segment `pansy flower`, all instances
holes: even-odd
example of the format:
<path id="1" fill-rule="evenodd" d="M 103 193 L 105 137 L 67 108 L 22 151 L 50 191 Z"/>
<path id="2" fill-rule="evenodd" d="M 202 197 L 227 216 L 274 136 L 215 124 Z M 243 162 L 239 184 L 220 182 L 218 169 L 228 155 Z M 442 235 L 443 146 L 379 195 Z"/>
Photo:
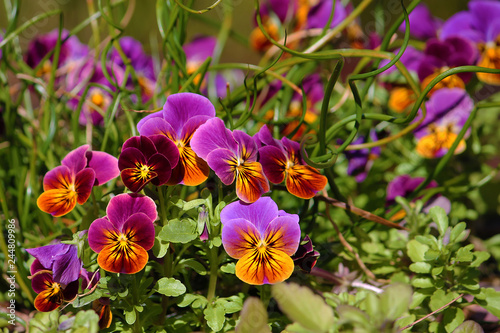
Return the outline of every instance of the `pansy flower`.
<path id="1" fill-rule="evenodd" d="M 110 299 L 107 297 L 100 297 L 100 298 L 92 302 L 92 308 L 96 313 L 99 317 L 99 322 L 98 322 L 100 329 L 108 328 L 111 324 L 113 318 L 110 306 Z M 85 269 L 82 269 L 81 275 L 82 281 L 82 290 L 92 290 L 98 286 L 101 277 L 99 271 L 93 272 L 86 271 Z"/>
<path id="2" fill-rule="evenodd" d="M 426 118 L 423 121 L 415 130 L 415 136 L 418 141 L 416 149 L 419 154 L 426 158 L 435 158 L 442 157 L 451 147 L 468 118 L 474 106 L 474 102 L 464 90 L 456 88 L 452 89 L 443 88 L 434 93 L 426 104 L 427 112 Z M 466 146 L 465 140 L 471 132 L 468 131 L 457 147 L 455 153 L 456 154 L 463 152 Z"/>
<path id="3" fill-rule="evenodd" d="M 451 36 L 459 36 L 467 39 L 475 43 L 481 52 L 477 65 L 483 67 L 495 69 L 500 69 L 500 25 L 498 19 L 500 15 L 500 2 L 496 1 L 479 0 L 469 2 L 468 5 L 469 10 L 456 13 L 445 22 L 441 30 L 441 37 L 444 38 Z M 482 81 L 489 84 L 500 85 L 500 75 L 487 73 L 477 73 L 478 78 Z"/>
<path id="4" fill-rule="evenodd" d="M 137 77 L 138 84 L 140 88 L 142 101 L 145 102 L 149 100 L 153 95 L 155 90 L 156 78 L 154 70 L 153 59 L 144 52 L 142 44 L 138 41 L 131 37 L 122 37 L 119 41 L 120 46 L 123 53 L 130 61 L 130 65 L 134 70 Z M 116 49 L 113 49 L 110 56 L 111 62 L 119 66 L 125 71 L 126 65 L 119 53 Z M 130 76 L 127 83 L 128 88 L 134 88 L 133 83 Z"/>
<path id="5" fill-rule="evenodd" d="M 53 169 L 46 174 L 43 180 L 43 185 L 44 191 L 39 197 L 37 201 L 38 207 L 43 211 L 57 217 L 69 213 L 77 204 L 84 204 L 89 198 L 93 185 L 101 185 L 118 176 L 119 174 L 117 159 L 109 154 L 102 152 L 89 150 L 89 145 L 84 145 L 68 153 L 62 161 L 62 165 Z"/>
<path id="6" fill-rule="evenodd" d="M 123 144 L 122 151 L 118 160 L 118 166 L 121 172 L 121 178 L 127 188 L 134 192 L 140 191 L 147 183 L 151 182 L 156 186 L 160 186 L 164 184 L 169 180 L 173 168 L 177 165 L 179 158 L 179 151 L 174 143 L 164 135 L 154 135 L 149 137 L 143 136 L 138 136 L 130 138 Z"/>
<path id="7" fill-rule="evenodd" d="M 34 256 L 39 263 L 47 270 L 52 271 L 51 277 L 56 282 L 64 286 L 65 286 L 79 279 L 82 266 L 82 262 L 78 257 L 77 249 L 76 245 L 59 243 L 25 250 L 31 255 Z"/>
<path id="8" fill-rule="evenodd" d="M 238 260 L 236 267 L 236 276 L 246 283 L 255 285 L 270 284 L 281 282 L 289 278 L 294 269 L 294 263 L 291 257 L 297 250 L 300 240 L 299 215 L 291 214 L 279 210 L 275 202 L 270 197 L 263 197 L 251 204 L 246 204 L 239 201 L 227 205 L 221 212 L 221 221 L 223 225 L 222 234 L 222 243 L 229 256 Z"/>
<path id="9" fill-rule="evenodd" d="M 55 281 L 52 273 L 49 268 L 42 265 L 38 259 L 35 259 L 30 269 L 32 278 L 31 279 L 32 289 L 38 294 L 34 301 L 34 305 L 37 310 L 43 312 L 49 312 L 55 310 L 66 301 L 70 301 L 74 299 L 78 292 L 79 284 L 78 280 L 73 281 L 66 285 L 60 282 Z"/>
<path id="10" fill-rule="evenodd" d="M 185 185 L 195 186 L 200 184 L 205 181 L 208 177 L 210 170 L 207 163 L 195 153 L 191 147 L 191 138 L 199 126 L 215 116 L 215 109 L 211 102 L 205 97 L 191 93 L 178 93 L 168 97 L 163 109 L 163 111 L 157 112 L 147 116 L 140 121 L 137 126 L 138 130 L 141 135 L 150 136 L 160 134 L 164 135 L 174 142 L 179 151 L 179 162 L 173 170 L 167 185 L 173 185 L 181 183 Z"/>
<path id="11" fill-rule="evenodd" d="M 421 3 L 416 6 L 409 15 L 410 34 L 418 39 L 425 41 L 432 38 L 436 38 L 438 34 L 438 31 L 441 27 L 443 23 L 442 20 L 433 16 L 426 5 Z M 405 22 L 403 22 L 399 28 L 400 31 L 405 31 Z"/>
<path id="12" fill-rule="evenodd" d="M 73 109 L 77 109 L 86 87 L 90 84 L 92 84 L 88 91 L 79 116 L 79 123 L 82 125 L 89 123 L 100 126 L 104 126 L 104 116 L 110 107 L 112 100 L 112 92 L 116 90 L 115 85 L 121 85 L 124 79 L 124 72 L 121 67 L 109 62 L 106 65 L 106 70 L 110 75 L 113 82 L 108 81 L 105 75 L 100 63 L 96 63 L 93 58 L 87 61 L 80 61 L 76 67 L 67 75 L 65 88 L 73 98 L 68 101 L 68 106 Z"/>
<path id="13" fill-rule="evenodd" d="M 46 34 L 39 35 L 29 43 L 27 53 L 25 57 L 25 61 L 30 67 L 34 68 L 38 67 L 38 70 L 36 74 L 38 77 L 47 78 L 47 75 L 52 71 L 54 53 L 43 64 L 39 64 L 48 53 L 55 49 L 58 40 L 59 32 L 58 30 L 54 30 Z M 61 45 L 59 57 L 59 63 L 55 66 L 57 66 L 56 76 L 61 76 L 69 72 L 74 68 L 75 64 L 85 58 L 89 55 L 89 48 L 80 42 L 76 36 L 69 36 L 69 32 L 66 30 L 61 30 Z"/>
<path id="14" fill-rule="evenodd" d="M 402 175 L 397 177 L 389 183 L 387 188 L 386 203 L 387 206 L 392 205 L 396 202 L 395 197 L 407 197 L 426 179 L 423 177 L 412 177 L 408 175 Z M 451 202 L 445 197 L 437 194 L 424 203 L 423 211 L 428 212 L 433 206 L 440 206 L 448 213 L 451 211 Z M 401 210 L 391 217 L 391 220 L 396 221 L 402 219 L 406 216 L 405 210 Z M 438 185 L 435 181 L 431 181 L 426 187 L 426 189 L 436 188 Z M 414 201 L 420 199 L 421 197 L 414 199 Z"/>
<path id="15" fill-rule="evenodd" d="M 281 141 L 273 138 L 267 126 L 263 126 L 259 132 L 255 135 L 255 140 L 263 146 L 259 148 L 259 160 L 269 181 L 275 184 L 279 184 L 285 181 L 287 189 L 290 193 L 300 198 L 309 199 L 326 186 L 327 181 L 326 177 L 320 174 L 318 170 L 306 164 L 301 155 L 300 148 L 300 144 L 283 137 Z"/>
<path id="16" fill-rule="evenodd" d="M 226 128 L 222 120 L 218 118 L 212 118 L 204 124 L 200 126 L 193 136 L 191 143 L 192 147 L 196 154 L 205 160 L 225 185 L 231 185 L 236 179 L 236 193 L 239 199 L 248 203 L 255 202 L 263 194 L 269 191 L 269 186 L 268 181 L 264 175 L 261 164 L 257 160 L 257 145 L 249 135 L 239 130 L 232 132 Z"/>
<path id="17" fill-rule="evenodd" d="M 100 267 L 109 272 L 132 274 L 136 273 L 143 269 L 147 263 L 149 258 L 148 251 L 154 246 L 155 231 L 153 222 L 157 219 L 157 213 L 156 206 L 153 200 L 149 197 L 129 194 L 121 194 L 112 198 L 109 203 L 106 210 L 107 215 L 92 222 L 88 232 L 88 240 L 90 248 L 98 254 L 97 261 Z"/>
<path id="18" fill-rule="evenodd" d="M 320 255 L 318 251 L 314 250 L 313 246 L 312 241 L 307 234 L 300 243 L 298 248 L 295 254 L 291 257 L 296 265 L 303 271 L 307 273 L 310 273 L 312 269 L 316 264 L 317 260 Z"/>

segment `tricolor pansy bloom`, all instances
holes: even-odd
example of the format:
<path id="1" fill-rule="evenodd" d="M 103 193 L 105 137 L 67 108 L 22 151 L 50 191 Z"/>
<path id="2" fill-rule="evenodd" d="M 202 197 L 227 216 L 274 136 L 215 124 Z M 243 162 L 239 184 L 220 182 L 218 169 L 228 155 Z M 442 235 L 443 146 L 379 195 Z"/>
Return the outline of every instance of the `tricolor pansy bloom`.
<path id="1" fill-rule="evenodd" d="M 255 135 L 255 141 L 260 143 L 259 154 L 259 161 L 262 165 L 265 174 L 271 183 L 279 184 L 285 181 L 287 189 L 290 193 L 300 198 L 306 199 L 310 199 L 326 186 L 328 180 L 318 170 L 306 164 L 301 155 L 299 143 L 292 141 L 285 137 L 279 140 L 273 138 L 267 126 L 263 126 L 259 132 Z"/>
<path id="2" fill-rule="evenodd" d="M 55 281 L 53 274 L 48 267 L 43 266 L 37 258 L 30 267 L 32 289 L 38 294 L 34 301 L 34 305 L 37 310 L 43 312 L 49 312 L 56 309 L 66 301 L 70 301 L 74 299 L 78 293 L 79 281 L 77 280 L 71 282 L 66 285 Z"/>
<path id="3" fill-rule="evenodd" d="M 179 151 L 179 162 L 173 170 L 167 185 L 173 185 L 181 183 L 185 185 L 194 186 L 198 185 L 205 181 L 208 177 L 210 170 L 206 162 L 195 153 L 191 147 L 191 138 L 199 126 L 215 116 L 215 109 L 211 102 L 205 97 L 191 93 L 178 93 L 168 97 L 166 102 L 162 111 L 151 114 L 142 119 L 137 126 L 138 130 L 141 135 L 150 136 L 159 134 L 164 135 L 174 142 Z"/>
<path id="4" fill-rule="evenodd" d="M 242 131 L 236 130 L 233 132 L 226 128 L 223 121 L 218 118 L 212 118 L 198 128 L 191 141 L 192 147 L 196 154 L 205 160 L 225 185 L 231 185 L 236 179 L 236 193 L 239 199 L 247 203 L 255 202 L 263 194 L 269 191 L 269 186 L 268 181 L 264 175 L 261 164 L 257 160 L 257 156 L 258 148 L 252 137 Z"/>
<path id="5" fill-rule="evenodd" d="M 451 36 L 459 36 L 467 39 L 475 43 L 481 52 L 477 65 L 483 67 L 495 69 L 500 69 L 500 26 L 498 19 L 500 15 L 500 2 L 496 1 L 480 0 L 475 1 L 469 1 L 468 6 L 469 10 L 456 13 L 445 22 L 441 30 L 441 38 L 445 38 Z M 479 80 L 489 84 L 500 85 L 500 74 L 477 73 Z"/>
<path id="6" fill-rule="evenodd" d="M 153 95 L 155 90 L 156 78 L 152 57 L 147 55 L 144 51 L 141 43 L 133 38 L 131 37 L 122 37 L 119 41 L 120 46 L 123 53 L 130 61 L 130 65 L 134 70 L 141 93 L 141 100 L 144 102 L 148 101 Z M 110 56 L 110 60 L 116 65 L 120 66 L 125 71 L 127 66 L 117 50 L 113 49 Z M 131 77 L 128 77 L 127 87 L 134 89 L 134 86 Z"/>
<path id="7" fill-rule="evenodd" d="M 449 89 L 443 88 L 434 93 L 426 104 L 427 114 L 424 120 L 415 130 L 415 136 L 418 141 L 416 149 L 419 154 L 426 158 L 436 158 L 441 157 L 450 149 L 468 118 L 475 104 L 466 91 L 458 88 Z M 465 140 L 471 132 L 468 130 L 458 145 L 454 153 L 457 154 L 463 152 L 466 146 Z"/>
<path id="8" fill-rule="evenodd" d="M 149 258 L 148 251 L 153 247 L 155 235 L 154 222 L 157 217 L 157 212 L 156 205 L 150 197 L 133 194 L 121 194 L 112 198 L 109 203 L 106 210 L 107 215 L 92 222 L 88 232 L 88 240 L 90 248 L 98 254 L 97 261 L 100 267 L 109 272 L 118 273 L 133 274 L 138 272 L 144 268 L 147 263 Z"/>
<path id="9" fill-rule="evenodd" d="M 84 145 L 72 151 L 62 160 L 61 165 L 53 169 L 46 174 L 43 180 L 43 185 L 44 191 L 39 197 L 37 201 L 38 207 L 43 211 L 57 217 L 69 213 L 77 204 L 84 204 L 89 197 L 93 186 L 103 184 L 119 175 L 118 162 L 116 158 L 104 152 L 94 151 L 89 150 L 89 145 Z"/>
<path id="10" fill-rule="evenodd" d="M 270 284 L 281 282 L 289 278 L 294 269 L 294 263 L 291 257 L 297 250 L 300 240 L 299 216 L 295 214 L 290 214 L 278 209 L 276 204 L 270 197 L 263 197 L 251 204 L 246 204 L 239 201 L 227 205 L 221 212 L 221 221 L 223 225 L 222 234 L 222 243 L 229 256 L 238 260 L 236 267 L 236 276 L 246 283 L 255 285 Z"/>
<path id="11" fill-rule="evenodd" d="M 76 245 L 68 244 L 59 243 L 35 248 L 25 250 L 37 260 L 44 269 L 52 271 L 51 275 L 53 280 L 61 285 L 65 286 L 79 279 L 82 268 L 82 261 L 79 259 Z"/>
<path id="12" fill-rule="evenodd" d="M 177 165 L 179 158 L 179 151 L 174 143 L 164 135 L 154 135 L 149 137 L 143 136 L 136 136 L 129 139 L 123 144 L 122 151 L 118 160 L 118 166 L 120 170 L 122 180 L 127 188 L 134 192 L 141 191 L 145 185 L 151 182 L 156 186 L 160 186 L 166 183 L 170 178 L 173 168 Z"/>

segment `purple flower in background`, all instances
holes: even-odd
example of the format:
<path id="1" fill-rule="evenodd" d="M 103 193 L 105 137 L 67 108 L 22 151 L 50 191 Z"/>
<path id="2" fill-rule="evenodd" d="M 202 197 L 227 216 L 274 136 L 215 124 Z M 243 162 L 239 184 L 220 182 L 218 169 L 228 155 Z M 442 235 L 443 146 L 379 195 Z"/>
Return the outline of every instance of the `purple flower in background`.
<path id="1" fill-rule="evenodd" d="M 500 49 L 499 45 L 500 37 L 500 22 L 498 19 L 500 16 L 500 2 L 496 1 L 491 1 L 477 0 L 468 3 L 469 10 L 457 13 L 448 19 L 444 24 L 441 31 L 441 38 L 445 38 L 453 36 L 459 36 L 467 39 L 477 44 L 477 46 L 481 51 L 481 55 L 477 63 L 478 66 L 497 69 L 500 69 Z M 500 75 L 496 74 L 481 73 L 477 73 L 478 78 L 484 82 L 489 84 L 500 85 Z"/>
<path id="2" fill-rule="evenodd" d="M 410 34 L 418 39 L 426 41 L 426 40 L 437 37 L 438 30 L 439 30 L 443 23 L 441 19 L 434 17 L 430 12 L 428 8 L 425 4 L 418 4 L 409 15 L 410 27 Z M 399 29 L 401 31 L 405 31 L 405 23 L 403 22 Z"/>
<path id="3" fill-rule="evenodd" d="M 327 24 L 331 14 L 333 5 L 333 0 L 319 0 L 316 4 L 309 8 L 308 8 L 306 28 L 308 29 L 319 28 L 324 28 Z M 333 18 L 330 24 L 330 28 L 337 26 L 340 22 L 344 20 L 348 14 L 346 8 L 342 5 L 342 1 L 335 1 L 335 9 Z M 309 1 L 305 1 L 306 3 Z"/>
<path id="4" fill-rule="evenodd" d="M 387 189 L 386 204 L 389 206 L 395 204 L 395 198 L 399 196 L 406 198 L 426 179 L 423 177 L 412 177 L 408 175 L 402 175 L 397 177 L 389 183 Z M 423 211 L 428 212 L 430 208 L 437 206 L 441 206 L 448 214 L 451 209 L 451 202 L 445 197 L 438 194 L 427 201 L 424 205 Z M 402 209 L 390 218 L 394 221 L 399 220 L 406 216 L 406 212 Z M 426 189 L 437 187 L 439 185 L 434 181 L 432 181 L 427 185 Z M 414 201 L 420 199 L 418 198 L 414 199 Z"/>
<path id="5" fill-rule="evenodd" d="M 31 255 L 35 257 L 46 270 L 50 270 L 53 272 L 52 276 L 54 281 L 64 286 L 69 284 L 74 281 L 78 280 L 80 276 L 80 272 L 82 268 L 82 262 L 78 257 L 77 249 L 76 245 L 59 243 L 57 244 L 49 245 L 25 250 Z"/>
<path id="6" fill-rule="evenodd" d="M 178 93 L 168 97 L 166 102 L 162 111 L 151 114 L 142 119 L 137 125 L 138 130 L 141 135 L 150 136 L 158 134 L 165 135 L 176 144 L 179 151 L 179 162 L 173 170 L 167 185 L 173 185 L 181 183 L 191 186 L 199 185 L 207 179 L 210 171 L 207 163 L 195 153 L 191 147 L 191 138 L 198 128 L 209 119 L 215 117 L 215 108 L 207 98 L 203 96 L 191 93 Z"/>
<path id="7" fill-rule="evenodd" d="M 89 122 L 95 125 L 104 125 L 104 116 L 111 105 L 112 99 L 112 94 L 108 91 L 115 91 L 116 89 L 112 82 L 109 82 L 104 73 L 100 63 L 96 63 L 92 60 L 80 62 L 69 74 L 66 81 L 66 89 L 72 96 L 76 96 L 68 101 L 68 106 L 73 109 L 77 108 L 79 101 L 82 97 L 86 87 L 91 83 L 93 84 L 88 91 L 80 113 L 79 119 L 80 125 L 85 125 Z M 105 66 L 107 71 L 116 85 L 121 85 L 124 78 L 124 72 L 120 66 L 109 63 Z"/>
<path id="8" fill-rule="evenodd" d="M 241 131 L 237 130 L 233 132 L 226 128 L 222 120 L 218 118 L 212 118 L 199 127 L 192 137 L 191 144 L 194 152 L 199 156 L 206 161 L 225 185 L 231 185 L 236 179 L 236 192 L 239 199 L 247 203 L 255 202 L 263 194 L 269 191 L 269 186 L 268 181 L 264 175 L 261 164 L 257 160 L 257 155 L 258 149 L 254 140 L 247 134 Z"/>
<path id="9" fill-rule="evenodd" d="M 59 58 L 59 62 L 57 66 L 58 71 L 56 72 L 58 76 L 69 73 L 74 67 L 76 62 L 87 57 L 89 53 L 88 47 L 80 42 L 76 36 L 69 36 L 69 32 L 66 30 L 61 31 L 61 46 Z M 29 43 L 25 60 L 28 65 L 33 68 L 37 67 L 42 59 L 51 51 L 55 48 L 58 39 L 59 31 L 57 30 L 53 30 L 47 34 L 38 36 Z M 36 75 L 40 77 L 43 77 L 51 71 L 53 65 L 52 63 L 54 54 L 49 57 L 45 63 L 41 64 Z"/>
<path id="10" fill-rule="evenodd" d="M 378 146 L 370 149 L 368 148 L 364 148 L 359 150 L 345 151 L 344 153 L 348 161 L 348 165 L 347 174 L 355 177 L 356 181 L 359 183 L 363 182 L 367 177 L 368 173 L 372 166 L 375 159 L 379 157 L 382 149 Z M 360 136 L 351 144 L 361 144 L 366 142 L 366 138 L 364 136 Z M 370 131 L 370 140 L 373 142 L 378 140 L 377 136 L 375 131 Z"/>
<path id="11" fill-rule="evenodd" d="M 120 46 L 124 54 L 130 61 L 130 63 L 135 72 L 141 92 L 141 97 L 143 102 L 147 101 L 153 96 L 156 82 L 156 76 L 154 70 L 153 58 L 144 52 L 142 44 L 138 41 L 131 37 L 122 37 L 119 41 Z M 125 72 L 126 66 L 122 58 L 117 50 L 113 49 L 110 56 L 110 61 L 116 65 L 120 66 Z M 127 83 L 128 88 L 133 88 L 133 83 L 131 77 L 129 77 Z"/>
<path id="12" fill-rule="evenodd" d="M 415 130 L 415 136 L 418 141 L 416 150 L 421 155 L 427 158 L 436 158 L 441 157 L 449 150 L 456 139 L 458 134 L 464 125 L 474 107 L 474 103 L 466 91 L 456 88 L 451 89 L 443 88 L 434 93 L 426 104 L 427 112 L 426 118 Z M 461 153 L 466 147 L 465 140 L 471 131 L 468 131 L 457 147 L 455 154 Z"/>

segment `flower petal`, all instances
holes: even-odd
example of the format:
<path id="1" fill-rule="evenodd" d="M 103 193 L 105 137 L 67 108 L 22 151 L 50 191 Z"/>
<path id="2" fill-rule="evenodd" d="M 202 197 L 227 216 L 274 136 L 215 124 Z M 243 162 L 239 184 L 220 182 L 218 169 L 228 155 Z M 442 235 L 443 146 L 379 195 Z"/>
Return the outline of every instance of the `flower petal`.
<path id="1" fill-rule="evenodd" d="M 140 120 L 137 125 L 137 129 L 140 134 L 148 136 L 153 134 L 147 134 L 142 132 L 142 128 L 146 122 L 147 122 L 152 119 L 151 124 L 153 124 L 157 121 L 161 120 L 166 123 L 164 119 L 163 118 L 163 111 L 159 111 L 148 115 Z M 154 134 L 158 134 L 160 133 L 156 133 Z"/>
<path id="2" fill-rule="evenodd" d="M 68 189 L 74 182 L 74 177 L 75 173 L 74 173 L 66 166 L 62 165 L 54 168 L 45 174 L 43 181 L 43 185 L 44 191 L 55 189 Z"/>
<path id="3" fill-rule="evenodd" d="M 278 217 L 269 224 L 263 236 L 267 247 L 282 251 L 290 256 L 296 252 L 300 242 L 301 233 L 299 224 L 296 218 L 286 216 Z"/>
<path id="4" fill-rule="evenodd" d="M 326 186 L 327 182 L 327 178 L 319 173 L 319 171 L 309 166 L 305 165 L 295 165 L 288 170 L 286 180 L 286 185 L 289 192 L 297 197 L 305 199 L 309 199 L 313 197 L 317 192 L 321 190 Z"/>
<path id="5" fill-rule="evenodd" d="M 238 151 L 237 153 L 239 157 L 245 161 L 249 161 L 253 162 L 257 160 L 257 152 L 258 150 L 257 145 L 251 136 L 250 136 L 244 132 L 239 130 L 233 131 L 233 136 L 238 145 Z"/>
<path id="6" fill-rule="evenodd" d="M 50 312 L 58 308 L 63 302 L 63 298 L 62 291 L 55 293 L 50 289 L 46 289 L 38 294 L 34 301 L 34 305 L 37 310 L 41 312 Z"/>
<path id="7" fill-rule="evenodd" d="M 269 181 L 275 184 L 279 184 L 284 181 L 285 177 L 285 171 L 286 167 L 287 159 L 283 151 L 276 147 L 272 146 L 266 146 L 259 149 L 259 161 L 261 164 L 264 172 Z"/>
<path id="8" fill-rule="evenodd" d="M 212 169 L 225 185 L 229 185 L 233 183 L 235 178 L 235 168 L 238 162 L 237 158 L 233 152 L 227 149 L 220 148 L 211 152 L 207 157 L 207 162 L 211 169 Z"/>
<path id="9" fill-rule="evenodd" d="M 232 151 L 236 154 L 237 152 L 238 146 L 230 130 L 226 128 L 223 121 L 218 118 L 213 118 L 208 120 L 196 130 L 191 140 L 190 145 L 197 155 L 206 160 L 208 155 L 213 151 L 217 149 L 222 148 Z"/>
<path id="10" fill-rule="evenodd" d="M 225 249 L 229 256 L 236 259 L 240 259 L 254 247 L 258 245 L 261 239 L 260 233 L 255 226 L 249 221 L 242 218 L 237 218 L 225 222 L 222 231 L 222 242 Z"/>
<path id="11" fill-rule="evenodd" d="M 164 135 L 153 135 L 149 137 L 154 144 L 156 148 L 157 152 L 165 156 L 168 160 L 172 168 L 176 166 L 179 160 L 179 151 L 175 143 Z"/>
<path id="12" fill-rule="evenodd" d="M 284 281 L 290 277 L 294 269 L 294 263 L 290 256 L 282 251 L 269 248 L 263 250 L 255 249 L 255 250 L 244 255 L 236 264 L 236 276 L 246 283 L 254 285 L 272 284 Z"/>
<path id="13" fill-rule="evenodd" d="M 53 277 L 52 279 L 52 274 L 48 273 L 42 273 L 35 275 L 31 280 L 32 288 L 36 293 L 40 293 L 45 290 L 49 288 L 54 282 Z"/>
<path id="14" fill-rule="evenodd" d="M 153 247 L 155 238 L 155 229 L 153 223 L 146 214 L 142 213 L 136 213 L 129 217 L 123 226 L 122 233 L 126 235 L 128 240 L 138 245 L 147 251 Z"/>
<path id="15" fill-rule="evenodd" d="M 264 175 L 262 168 L 259 162 L 246 162 L 237 167 L 236 188 L 236 192 L 239 199 L 243 201 L 248 203 L 252 203 L 259 199 L 263 194 L 269 191 L 269 184 L 267 179 Z"/>
<path id="16" fill-rule="evenodd" d="M 187 146 L 180 148 L 180 157 L 179 159 L 180 163 L 172 170 L 172 174 L 170 179 L 167 183 L 167 185 L 173 185 L 181 183 L 185 185 L 192 186 L 196 186 L 202 183 L 207 179 L 210 172 L 210 169 L 207 163 L 194 152 L 191 147 Z"/>
<path id="17" fill-rule="evenodd" d="M 130 138 L 125 141 L 122 147 L 122 151 L 128 148 L 135 148 L 139 150 L 144 156 L 146 159 L 158 152 L 153 142 L 149 137 L 141 135 L 142 136 L 135 136 Z"/>
<path id="18" fill-rule="evenodd" d="M 122 226 L 130 216 L 136 213 L 143 213 L 147 215 L 151 221 L 155 221 L 157 218 L 157 211 L 155 202 L 150 197 L 134 194 L 129 194 L 125 193 L 116 196 L 111 199 L 106 210 L 109 221 L 119 230 L 121 230 Z"/>
<path id="19" fill-rule="evenodd" d="M 118 165 L 118 159 L 115 157 L 107 153 L 98 151 L 87 151 L 86 155 L 88 162 L 88 167 L 94 170 L 95 174 L 96 180 L 97 185 L 101 185 L 119 176 L 120 172 Z"/>
<path id="20" fill-rule="evenodd" d="M 155 186 L 160 186 L 166 183 L 170 179 L 172 171 L 172 168 L 168 160 L 164 155 L 157 153 L 149 158 L 147 164 L 150 167 L 151 173 L 157 177 L 152 178 L 151 181 Z"/>
<path id="21" fill-rule="evenodd" d="M 53 272 L 53 277 L 54 281 L 60 283 L 64 286 L 66 286 L 70 283 L 79 279 L 80 273 L 82 266 L 82 262 L 79 258 L 77 248 L 75 245 L 66 244 L 70 246 L 69 247 L 67 252 L 58 256 L 54 263 L 52 270 Z"/>
<path id="22" fill-rule="evenodd" d="M 65 156 L 61 163 L 62 165 L 66 166 L 75 174 L 86 167 L 87 163 L 86 153 L 90 147 L 89 145 L 84 145 L 75 149 L 69 153 Z"/>
<path id="23" fill-rule="evenodd" d="M 139 133 L 142 135 L 146 136 L 159 135 L 163 135 L 174 141 L 178 140 L 179 136 L 173 127 L 163 118 L 154 117 L 149 119 L 148 119 L 141 124 L 141 122 L 138 123 Z M 146 118 L 142 119 L 145 120 Z"/>
<path id="24" fill-rule="evenodd" d="M 270 197 L 262 197 L 252 204 L 246 204 L 240 201 L 234 202 L 226 206 L 221 212 L 221 221 L 224 225 L 229 221 L 233 219 L 242 218 L 252 223 L 262 235 L 270 222 L 278 216 L 278 206 Z"/>
<path id="25" fill-rule="evenodd" d="M 95 173 L 93 169 L 89 168 L 85 168 L 76 174 L 74 187 L 77 194 L 77 202 L 80 204 L 84 204 L 88 199 L 91 193 L 93 186 L 95 182 Z"/>
<path id="26" fill-rule="evenodd" d="M 57 243 L 59 244 L 53 244 L 35 248 L 25 249 L 28 253 L 37 259 L 33 264 L 31 270 L 31 274 L 35 273 L 37 269 L 34 267 L 36 262 L 42 267 L 39 269 L 45 269 L 52 270 L 52 266 L 54 261 L 59 255 L 67 253 L 71 245 L 67 244 Z"/>
<path id="27" fill-rule="evenodd" d="M 43 211 L 57 217 L 64 215 L 68 213 L 76 206 L 77 200 L 77 193 L 74 191 L 66 189 L 52 189 L 42 193 L 37 200 L 37 206 Z"/>
<path id="28" fill-rule="evenodd" d="M 130 168 L 135 168 L 139 165 L 147 165 L 147 160 L 143 153 L 138 149 L 134 147 L 128 147 L 123 149 L 119 157 L 118 162 L 118 166 L 120 171 Z"/>
<path id="29" fill-rule="evenodd" d="M 140 246 L 132 242 L 126 242 L 126 244 L 121 244 L 119 240 L 105 247 L 99 253 L 97 260 L 100 267 L 107 271 L 115 273 L 135 274 L 144 268 L 148 261 L 149 257 L 147 251 Z"/>
<path id="30" fill-rule="evenodd" d="M 97 253 L 98 253 L 105 247 L 113 243 L 117 239 L 120 232 L 108 219 L 109 218 L 105 217 L 94 220 L 91 224 L 88 231 L 88 242 L 91 249 Z"/>
<path id="31" fill-rule="evenodd" d="M 146 185 L 151 181 L 157 177 L 157 173 L 150 170 L 145 174 L 138 168 L 128 168 L 123 170 L 122 170 L 120 175 L 125 186 L 133 192 L 137 192 L 141 191 L 144 187 Z"/>

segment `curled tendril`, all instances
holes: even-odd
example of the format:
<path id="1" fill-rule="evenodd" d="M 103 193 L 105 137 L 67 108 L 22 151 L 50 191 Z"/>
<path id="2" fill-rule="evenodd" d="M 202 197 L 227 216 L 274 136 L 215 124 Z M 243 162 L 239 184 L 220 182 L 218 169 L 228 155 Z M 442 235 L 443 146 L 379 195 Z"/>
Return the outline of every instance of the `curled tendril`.
<path id="1" fill-rule="evenodd" d="M 335 164 L 338 157 L 338 153 L 336 147 L 330 144 L 327 146 L 332 153 L 330 154 L 333 156 L 329 161 L 321 163 L 322 162 L 316 162 L 311 159 L 307 156 L 306 147 L 304 147 L 308 144 L 314 144 L 318 143 L 318 139 L 317 139 L 316 135 L 310 134 L 305 134 L 300 143 L 301 156 L 307 164 L 315 168 L 320 169 L 330 168 Z"/>
<path id="2" fill-rule="evenodd" d="M 188 13 L 197 14 L 202 14 L 207 12 L 213 9 L 223 1 L 221 0 L 217 0 L 216 2 L 209 6 L 204 9 L 200 10 L 194 10 L 188 7 L 183 4 L 178 0 L 175 0 L 175 3 L 184 10 L 190 12 Z"/>

